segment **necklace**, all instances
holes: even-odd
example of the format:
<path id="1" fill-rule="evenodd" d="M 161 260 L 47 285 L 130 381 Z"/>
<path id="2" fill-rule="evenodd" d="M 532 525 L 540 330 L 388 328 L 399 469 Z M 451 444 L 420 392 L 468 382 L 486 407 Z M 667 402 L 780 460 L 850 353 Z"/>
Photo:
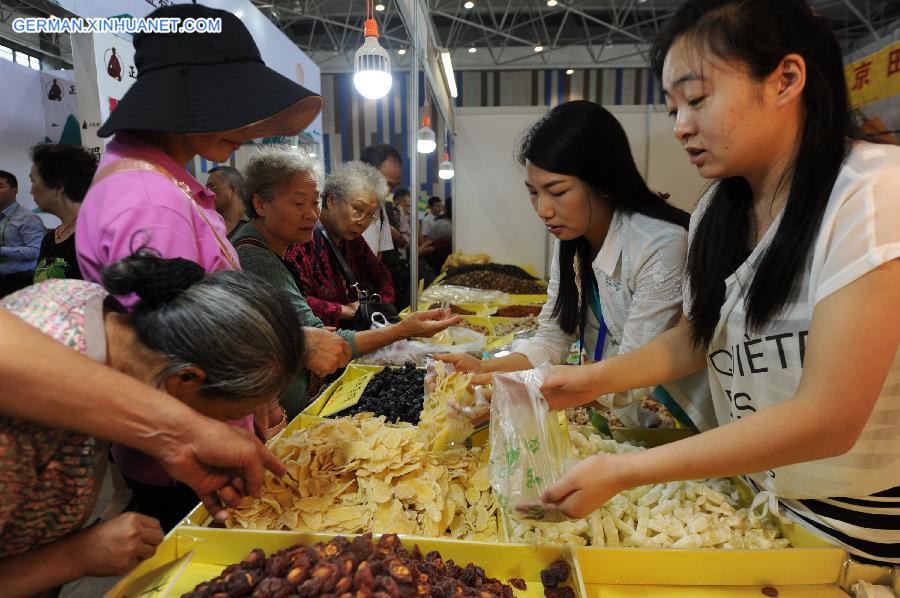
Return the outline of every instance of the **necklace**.
<path id="1" fill-rule="evenodd" d="M 60 226 L 56 228 L 54 236 L 56 243 L 60 243 L 68 237 L 71 230 L 73 226 L 77 220 L 77 216 L 68 223 Z"/>

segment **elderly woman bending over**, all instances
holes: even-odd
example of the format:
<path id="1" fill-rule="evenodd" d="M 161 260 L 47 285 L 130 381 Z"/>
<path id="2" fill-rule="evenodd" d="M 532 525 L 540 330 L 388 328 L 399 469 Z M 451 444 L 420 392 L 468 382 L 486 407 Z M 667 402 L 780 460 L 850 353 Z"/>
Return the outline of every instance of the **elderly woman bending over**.
<path id="1" fill-rule="evenodd" d="M 338 330 L 334 333 L 325 329 L 325 324 L 315 313 L 288 266 L 292 262 L 284 259 L 286 253 L 296 252 L 321 232 L 319 225 L 320 211 L 328 212 L 320 209 L 320 195 L 324 178 L 321 165 L 303 150 L 284 146 L 265 146 L 251 159 L 245 170 L 245 194 L 250 222 L 237 229 L 233 239 L 243 271 L 259 276 L 288 294 L 307 333 L 309 352 L 329 350 L 315 347 L 309 331 L 317 331 L 316 337 L 333 338 L 352 347 L 354 356 L 364 354 L 404 338 L 431 336 L 457 322 L 458 318 L 445 318 L 440 310 L 418 313 L 398 324 L 382 329 L 360 332 Z M 309 379 L 307 369 L 301 369 L 287 393 L 282 396 L 282 403 L 291 418 L 305 407 Z M 370 167 L 365 168 L 360 189 L 371 189 L 362 201 L 354 201 L 353 205 L 368 213 L 377 211 L 378 201 L 375 189 L 376 175 L 381 178 L 381 188 L 386 187 L 383 177 Z M 360 236 L 367 223 L 359 221 L 357 240 L 372 254 Z M 318 374 L 323 374 L 311 367 L 307 358 L 307 368 Z M 346 165 L 328 179 L 333 179 Z"/>

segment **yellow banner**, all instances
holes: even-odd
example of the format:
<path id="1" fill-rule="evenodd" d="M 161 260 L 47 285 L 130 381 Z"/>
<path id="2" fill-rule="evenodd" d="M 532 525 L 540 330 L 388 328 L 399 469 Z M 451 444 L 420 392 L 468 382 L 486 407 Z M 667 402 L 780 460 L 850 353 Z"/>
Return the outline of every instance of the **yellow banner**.
<path id="1" fill-rule="evenodd" d="M 867 104 L 900 94 L 900 40 L 877 52 L 865 57 L 850 64 L 844 69 L 850 95 L 851 107 L 855 109 L 861 108 Z"/>

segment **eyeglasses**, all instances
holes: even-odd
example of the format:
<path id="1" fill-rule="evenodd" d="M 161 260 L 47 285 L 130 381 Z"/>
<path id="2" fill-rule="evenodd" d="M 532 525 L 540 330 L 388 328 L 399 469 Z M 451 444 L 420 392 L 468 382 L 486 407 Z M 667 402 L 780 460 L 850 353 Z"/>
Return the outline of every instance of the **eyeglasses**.
<path id="1" fill-rule="evenodd" d="M 371 213 L 367 213 L 352 207 L 350 207 L 350 217 L 353 222 L 358 223 L 362 223 L 371 224 L 375 220 L 378 215 L 378 211 Z"/>

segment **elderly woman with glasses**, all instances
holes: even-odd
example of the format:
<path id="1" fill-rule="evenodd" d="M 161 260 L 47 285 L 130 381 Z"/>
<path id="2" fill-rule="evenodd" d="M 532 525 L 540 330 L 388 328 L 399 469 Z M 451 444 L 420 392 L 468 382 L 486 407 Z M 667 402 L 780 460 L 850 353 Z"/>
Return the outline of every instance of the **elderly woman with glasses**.
<path id="1" fill-rule="evenodd" d="M 378 294 L 383 302 L 394 303 L 395 292 L 389 270 L 379 261 L 363 238 L 364 231 L 378 216 L 388 189 L 384 176 L 371 166 L 362 162 L 355 161 L 342 164 L 327 177 L 324 188 L 319 222 L 309 243 L 293 246 L 287 252 L 286 261 L 295 266 L 298 285 L 314 313 L 328 326 L 338 326 L 353 319 L 358 307 L 358 291 Z"/>

